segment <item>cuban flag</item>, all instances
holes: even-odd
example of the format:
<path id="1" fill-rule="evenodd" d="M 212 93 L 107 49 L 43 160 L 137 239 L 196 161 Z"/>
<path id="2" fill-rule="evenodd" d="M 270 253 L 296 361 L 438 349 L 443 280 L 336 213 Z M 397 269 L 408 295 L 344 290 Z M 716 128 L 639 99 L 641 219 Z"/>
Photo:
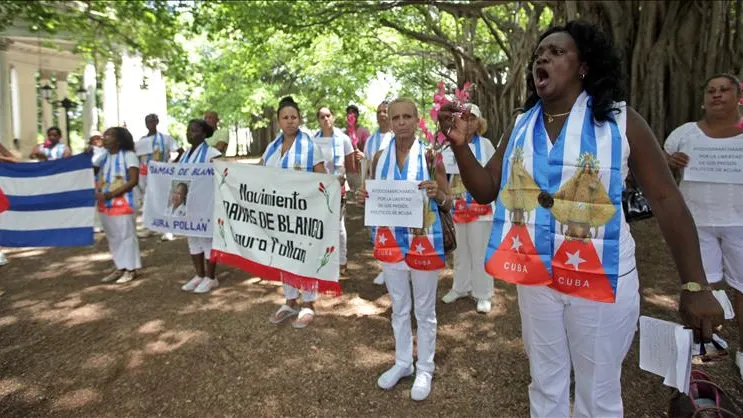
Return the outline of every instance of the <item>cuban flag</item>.
<path id="1" fill-rule="evenodd" d="M 86 153 L 68 158 L 36 163 L 16 163 L 0 164 L 0 247 L 49 247 L 88 246 L 94 243 L 93 235 L 95 192 L 91 156 Z"/>

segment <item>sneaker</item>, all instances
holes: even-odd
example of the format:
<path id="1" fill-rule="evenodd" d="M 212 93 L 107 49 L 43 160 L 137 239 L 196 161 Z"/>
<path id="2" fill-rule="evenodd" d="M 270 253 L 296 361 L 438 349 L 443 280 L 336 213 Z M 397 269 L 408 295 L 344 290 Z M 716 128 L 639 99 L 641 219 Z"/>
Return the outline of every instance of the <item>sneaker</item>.
<path id="1" fill-rule="evenodd" d="M 161 241 L 171 241 L 175 240 L 175 236 L 171 233 L 166 233 L 161 236 Z"/>
<path id="2" fill-rule="evenodd" d="M 419 371 L 416 373 L 416 377 L 411 390 L 411 399 L 416 401 L 420 401 L 425 400 L 429 395 L 431 391 L 432 372 Z"/>
<path id="3" fill-rule="evenodd" d="M 131 281 L 135 278 L 135 273 L 132 271 L 125 271 L 121 277 L 114 283 L 120 284 L 127 283 Z"/>
<path id="4" fill-rule="evenodd" d="M 5 265 L 9 262 L 6 256 L 3 252 L 0 252 L 0 266 L 4 266 Z"/>
<path id="5" fill-rule="evenodd" d="M 205 277 L 192 292 L 199 294 L 209 293 L 214 288 L 218 287 L 219 283 L 217 279 L 213 279 Z"/>
<path id="6" fill-rule="evenodd" d="M 381 271 L 372 282 L 376 285 L 384 285 L 385 283 L 384 275 Z"/>
<path id="7" fill-rule="evenodd" d="M 181 290 L 189 292 L 191 292 L 200 284 L 203 279 L 203 278 L 197 275 L 196 275 L 185 284 L 181 287 Z"/>
<path id="8" fill-rule="evenodd" d="M 492 305 L 490 300 L 488 299 L 479 299 L 477 300 L 477 304 L 476 311 L 479 313 L 487 313 L 491 311 Z"/>
<path id="9" fill-rule="evenodd" d="M 738 366 L 741 378 L 742 380 L 743 378 L 743 352 L 737 350 L 736 355 L 736 365 Z"/>
<path id="10" fill-rule="evenodd" d="M 123 271 L 121 270 L 115 270 L 110 273 L 101 279 L 101 282 L 106 283 L 108 283 L 114 281 L 118 279 L 123 275 Z"/>
<path id="11" fill-rule="evenodd" d="M 402 378 L 410 376 L 414 373 L 414 369 L 412 365 L 407 368 L 402 367 L 395 364 L 394 366 L 383 373 L 378 379 L 377 383 L 380 388 L 386 390 L 392 389 Z"/>
<path id="12" fill-rule="evenodd" d="M 442 299 L 442 301 L 447 304 L 453 303 L 455 301 L 461 298 L 467 297 L 467 293 L 462 294 L 462 293 L 457 292 L 453 289 L 452 288 Z"/>

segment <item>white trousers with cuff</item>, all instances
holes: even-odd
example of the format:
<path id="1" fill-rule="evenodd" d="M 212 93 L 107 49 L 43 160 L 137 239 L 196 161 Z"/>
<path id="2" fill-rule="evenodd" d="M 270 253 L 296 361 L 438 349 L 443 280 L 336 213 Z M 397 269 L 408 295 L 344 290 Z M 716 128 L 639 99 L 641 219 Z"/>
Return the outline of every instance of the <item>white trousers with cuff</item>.
<path id="1" fill-rule="evenodd" d="M 518 292 L 523 338 L 529 359 L 532 380 L 529 389 L 531 417 L 570 417 L 570 389 L 571 361 L 575 377 L 575 400 L 573 417 L 623 417 L 620 379 L 622 363 L 631 345 L 639 316 L 638 272 L 634 271 L 618 279 L 616 303 L 602 303 L 565 295 L 545 286 L 518 286 Z"/>
<path id="2" fill-rule="evenodd" d="M 494 284 L 494 279 L 486 273 L 484 259 L 492 225 L 492 221 L 477 221 L 472 223 L 462 224 L 455 224 L 457 247 L 454 251 L 454 271 L 453 290 L 460 294 L 472 293 L 473 298 L 490 300 L 493 294 Z"/>
<path id="3" fill-rule="evenodd" d="M 437 323 L 435 307 L 439 271 L 425 271 L 409 269 L 404 263 L 383 263 L 383 271 L 386 286 L 392 302 L 392 316 L 391 321 L 395 342 L 395 364 L 403 368 L 407 368 L 413 365 L 413 340 L 411 320 L 411 308 L 414 308 L 417 325 L 417 337 L 418 359 L 415 367 L 421 371 L 434 372 L 435 366 L 434 362 L 437 328 Z"/>
<path id="4" fill-rule="evenodd" d="M 101 222 L 115 266 L 119 270 L 133 271 L 141 268 L 141 263 L 140 250 L 138 240 L 136 233 L 136 215 L 128 215 L 110 216 L 106 214 L 101 214 Z"/>
<path id="5" fill-rule="evenodd" d="M 340 218 L 340 225 L 339 232 L 340 230 L 339 243 L 339 263 L 341 266 L 347 264 L 347 231 L 345 223 L 346 207 L 344 203 L 341 207 Z"/>
<path id="6" fill-rule="evenodd" d="M 299 298 L 301 293 L 303 303 L 307 303 L 314 302 L 318 297 L 317 292 L 309 291 L 301 291 L 294 287 L 287 284 L 283 284 L 283 288 L 286 300 L 295 300 Z"/>

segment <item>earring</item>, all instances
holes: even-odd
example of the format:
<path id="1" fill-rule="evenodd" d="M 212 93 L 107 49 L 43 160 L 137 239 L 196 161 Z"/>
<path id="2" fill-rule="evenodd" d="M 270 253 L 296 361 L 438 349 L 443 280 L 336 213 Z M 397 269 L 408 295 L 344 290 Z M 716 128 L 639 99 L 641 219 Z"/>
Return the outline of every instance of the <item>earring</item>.
<path id="1" fill-rule="evenodd" d="M 579 76 L 579 77 L 582 81 L 585 77 L 585 74 L 581 73 Z"/>
<path id="2" fill-rule="evenodd" d="M 703 111 L 705 108 L 705 107 L 702 103 L 701 108 Z"/>

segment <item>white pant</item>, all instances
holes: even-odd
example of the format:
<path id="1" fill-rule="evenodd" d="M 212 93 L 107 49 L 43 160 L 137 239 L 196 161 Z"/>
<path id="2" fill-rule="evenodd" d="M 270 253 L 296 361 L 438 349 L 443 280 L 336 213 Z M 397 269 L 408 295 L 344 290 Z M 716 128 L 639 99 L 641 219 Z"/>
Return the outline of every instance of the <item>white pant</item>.
<path id="1" fill-rule="evenodd" d="M 639 316 L 639 283 L 636 271 L 619 278 L 616 303 L 601 303 L 565 295 L 545 286 L 518 286 L 518 292 L 523 338 L 529 359 L 532 380 L 529 389 L 531 417 L 570 417 L 570 386 L 571 360 L 575 377 L 575 394 L 574 417 L 623 417 L 623 407 L 621 395 L 621 366 L 631 344 Z"/>
<path id="2" fill-rule="evenodd" d="M 296 288 L 287 284 L 283 284 L 283 288 L 286 300 L 294 300 L 298 299 L 300 295 L 300 291 Z M 309 291 L 301 291 L 302 299 L 303 302 L 306 303 L 314 302 L 318 298 L 317 292 Z"/>
<path id="3" fill-rule="evenodd" d="M 703 264 L 708 282 L 715 283 L 724 279 L 727 284 L 739 292 L 743 292 L 743 227 L 739 226 L 731 227 L 697 227 Z"/>
<path id="4" fill-rule="evenodd" d="M 117 269 L 130 271 L 140 269 L 141 265 L 140 251 L 136 231 L 136 219 L 135 215 L 130 215 L 110 216 L 106 214 L 101 214 L 101 222 L 107 239 L 114 263 Z"/>
<path id="5" fill-rule="evenodd" d="M 209 260 L 211 255 L 212 243 L 212 238 L 198 237 L 188 237 L 187 239 L 189 251 L 189 255 L 197 255 L 203 253 L 205 258 L 205 259 Z"/>
<path id="6" fill-rule="evenodd" d="M 422 271 L 402 268 L 396 264 L 383 263 L 383 270 L 386 286 L 392 301 L 392 317 L 391 321 L 395 340 L 395 364 L 404 368 L 410 367 L 413 363 L 413 340 L 411 324 L 411 309 L 414 305 L 417 326 L 417 337 L 418 359 L 416 366 L 418 370 L 433 373 L 435 367 L 434 361 L 437 326 L 435 307 L 439 271 Z"/>
<path id="7" fill-rule="evenodd" d="M 490 235 L 492 221 L 484 222 L 479 221 L 465 224 L 455 223 L 457 247 L 454 251 L 454 275 L 453 290 L 460 294 L 471 293 L 474 298 L 489 300 L 493 294 L 493 278 L 486 273 L 484 261 L 486 248 Z"/>
<path id="8" fill-rule="evenodd" d="M 346 209 L 344 204 L 341 207 L 340 219 L 340 223 L 339 252 L 339 264 L 343 265 L 347 264 L 347 231 L 345 223 L 345 219 Z"/>

